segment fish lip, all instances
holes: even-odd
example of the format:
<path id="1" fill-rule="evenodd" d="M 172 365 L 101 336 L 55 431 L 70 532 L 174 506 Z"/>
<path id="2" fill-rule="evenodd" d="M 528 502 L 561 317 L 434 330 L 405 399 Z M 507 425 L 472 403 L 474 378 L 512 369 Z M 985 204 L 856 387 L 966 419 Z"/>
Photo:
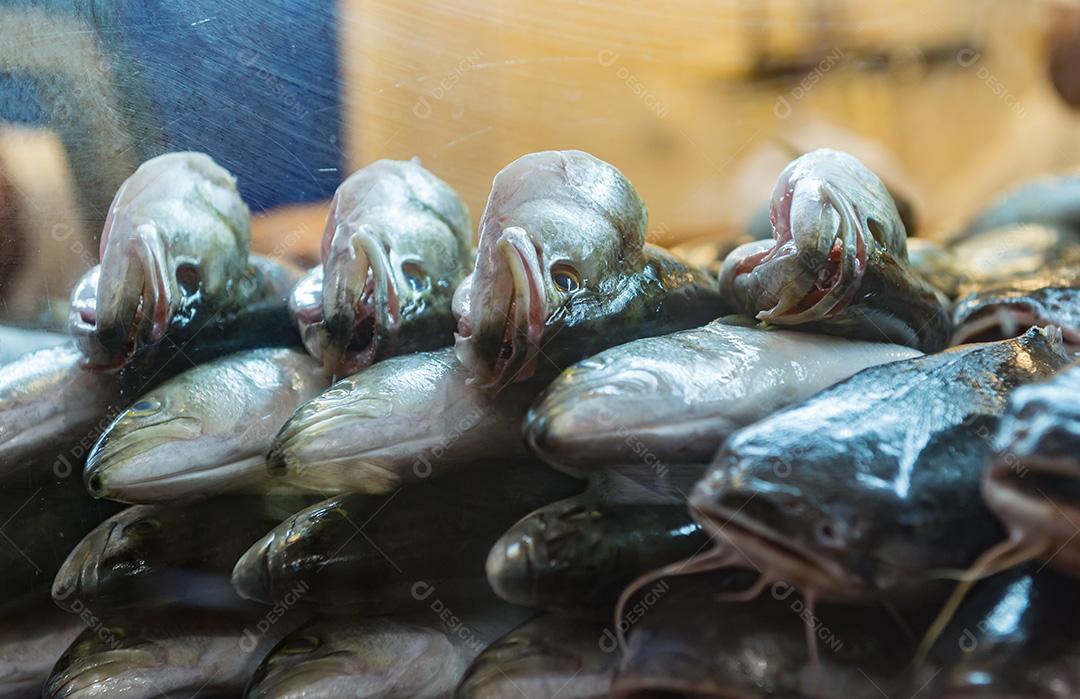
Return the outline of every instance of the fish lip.
<path id="1" fill-rule="evenodd" d="M 44 687 L 43 696 L 53 699 L 62 699 L 77 695 L 86 690 L 92 688 L 113 677 L 113 673 L 106 674 L 101 670 L 113 666 L 132 667 L 139 663 L 149 666 L 157 664 L 158 660 L 154 653 L 141 649 L 124 648 L 119 650 L 96 653 L 88 657 L 77 659 L 55 675 L 47 680 Z M 96 675 L 90 679 L 82 676 L 89 673 Z"/>
<path id="2" fill-rule="evenodd" d="M 384 242 L 385 238 L 367 223 L 358 226 L 342 225 L 336 229 L 325 257 L 322 293 L 322 322 L 321 341 L 325 372 L 336 375 L 348 375 L 368 366 L 374 361 L 382 343 L 393 345 L 400 326 L 400 292 L 387 255 L 389 244 Z M 353 350 L 350 346 L 358 337 L 364 338 L 362 348 Z"/>
<path id="3" fill-rule="evenodd" d="M 276 539 L 276 528 L 263 536 L 260 540 L 255 542 L 237 561 L 230 577 L 233 588 L 240 597 L 259 602 L 268 603 L 272 598 L 270 567 L 270 551 Z"/>
<path id="4" fill-rule="evenodd" d="M 87 535 L 69 554 L 54 578 L 51 590 L 51 596 L 54 602 L 63 609 L 70 611 L 71 606 L 65 603 L 74 595 L 76 600 L 86 594 L 94 596 L 99 586 L 99 565 L 114 531 L 123 524 L 117 521 L 107 521 Z"/>
<path id="5" fill-rule="evenodd" d="M 1061 319 L 1050 319 L 1042 305 L 1030 299 L 1022 298 L 995 298 L 983 300 L 972 300 L 970 309 L 964 309 L 964 301 L 958 302 L 954 322 L 954 331 L 949 345 L 956 345 L 980 341 L 975 339 L 996 328 L 1000 328 L 999 336 L 1003 338 L 1018 337 L 1031 327 L 1042 327 L 1055 326 L 1061 329 L 1066 350 L 1071 353 L 1080 352 L 1080 328 L 1072 327 L 1061 322 Z"/>
<path id="6" fill-rule="evenodd" d="M 543 250 L 524 228 L 507 226 L 494 243 L 495 252 L 486 264 L 483 257 L 474 273 L 491 271 L 491 283 L 484 285 L 472 280 L 472 297 L 469 304 L 470 313 L 478 312 L 483 315 L 476 319 L 463 315 L 459 322 L 455 345 L 459 360 L 471 373 L 469 383 L 483 389 L 496 388 L 531 377 L 534 372 L 545 328 L 546 312 L 546 285 L 543 273 Z M 499 299 L 500 288 L 509 284 L 509 294 Z M 487 356 L 491 346 L 497 346 L 494 356 Z M 484 270 L 488 266 L 494 266 L 494 270 Z M 494 334 L 498 333 L 497 345 Z"/>
<path id="7" fill-rule="evenodd" d="M 691 513 L 713 539 L 722 538 L 751 561 L 764 576 L 776 573 L 775 582 L 787 582 L 798 588 L 822 593 L 829 598 L 835 597 L 847 600 L 858 599 L 864 595 L 851 593 L 859 587 L 853 576 L 846 575 L 835 562 L 788 543 L 777 533 L 744 516 L 738 511 L 715 505 L 702 505 L 691 497 Z M 756 555 L 748 555 L 748 551 Z"/>
<path id="8" fill-rule="evenodd" d="M 126 452 L 141 448 L 152 449 L 168 442 L 194 440 L 202 435 L 202 423 L 196 418 L 177 415 L 130 432 L 117 439 L 110 439 L 111 427 L 104 432 L 88 455 L 84 469 L 84 481 L 91 495 L 97 498 L 102 498 L 104 491 L 101 475 L 122 463 Z"/>

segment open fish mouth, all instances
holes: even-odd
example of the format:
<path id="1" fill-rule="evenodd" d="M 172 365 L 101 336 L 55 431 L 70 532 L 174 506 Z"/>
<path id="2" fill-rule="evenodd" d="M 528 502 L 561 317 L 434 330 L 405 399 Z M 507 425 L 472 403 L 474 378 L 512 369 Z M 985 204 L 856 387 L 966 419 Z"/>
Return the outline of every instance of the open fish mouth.
<path id="1" fill-rule="evenodd" d="M 843 572 L 839 564 L 789 542 L 780 534 L 746 516 L 739 510 L 731 510 L 721 506 L 692 504 L 691 511 L 702 527 L 715 540 L 724 541 L 752 563 L 764 579 L 776 583 L 786 583 L 798 589 L 821 594 L 824 598 L 845 601 L 854 601 L 870 597 L 859 584 Z"/>
<path id="2" fill-rule="evenodd" d="M 474 276 L 470 312 L 478 314 L 476 320 L 464 315 L 459 325 L 456 347 L 459 359 L 473 375 L 470 381 L 482 388 L 491 388 L 530 378 L 535 372 L 546 320 L 546 298 L 541 249 L 523 228 L 511 227 L 504 230 L 495 243 L 495 252 L 479 259 Z"/>
<path id="3" fill-rule="evenodd" d="M 383 343 L 393 344 L 400 325 L 400 294 L 388 257 L 388 246 L 371 226 L 361 225 L 356 228 L 342 226 L 336 230 L 325 259 L 322 293 L 322 336 L 316 356 L 321 356 L 326 372 L 336 375 L 349 375 L 373 363 Z"/>
<path id="4" fill-rule="evenodd" d="M 963 313 L 964 317 L 957 322 L 950 344 L 955 345 L 978 342 L 987 342 L 1018 337 L 1032 327 L 1041 327 L 1056 326 L 1061 328 L 1065 350 L 1072 354 L 1080 353 L 1080 328 L 1062 322 L 1061 318 L 1051 316 L 1040 304 L 1021 299 L 997 299 L 977 306 L 971 310 Z"/>
<path id="5" fill-rule="evenodd" d="M 833 186 L 823 180 L 802 179 L 793 183 L 785 178 L 778 183 L 770 214 L 775 239 L 772 247 L 749 254 L 734 266 L 732 284 L 740 283 L 738 277 L 751 274 L 757 277 L 766 297 L 775 301 L 773 306 L 756 314 L 758 319 L 781 324 L 795 324 L 832 317 L 844 310 L 854 296 L 866 269 L 868 250 L 865 236 L 872 233 L 869 222 L 864 222 L 853 203 Z M 832 235 L 823 234 L 824 226 L 832 226 Z M 782 280 L 782 287 L 769 282 L 771 278 Z"/>
<path id="6" fill-rule="evenodd" d="M 143 224 L 137 229 L 135 235 L 115 241 L 126 246 L 121 249 L 103 246 L 103 262 L 80 283 L 73 296 L 69 327 L 92 367 L 103 369 L 117 368 L 144 344 L 152 344 L 164 338 L 180 299 L 178 276 L 189 277 L 192 290 L 198 285 L 198 273 L 192 265 L 173 265 L 156 228 L 151 224 Z"/>

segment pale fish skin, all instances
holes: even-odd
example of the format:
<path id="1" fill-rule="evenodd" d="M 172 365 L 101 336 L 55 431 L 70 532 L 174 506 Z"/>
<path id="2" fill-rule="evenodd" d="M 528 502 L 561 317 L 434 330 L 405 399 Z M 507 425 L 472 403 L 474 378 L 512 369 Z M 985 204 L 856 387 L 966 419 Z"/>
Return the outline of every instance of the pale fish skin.
<path id="1" fill-rule="evenodd" d="M 28 354 L 0 368 L 0 473 L 11 473 L 21 467 L 33 464 L 48 469 L 61 457 L 67 460 L 65 468 L 80 468 L 82 461 L 71 452 L 82 439 L 93 440 L 115 414 L 116 404 L 119 400 L 120 382 L 116 376 L 92 372 L 82 368 L 82 355 L 70 342 Z M 79 450 L 84 457 L 88 446 Z"/>
<path id="2" fill-rule="evenodd" d="M 618 646 L 604 646 L 605 630 L 603 624 L 551 615 L 543 615 L 520 626 L 495 642 L 475 659 L 454 695 L 456 699 L 507 699 L 513 697 L 524 699 L 605 699 L 608 695 L 612 672 L 619 659 Z"/>
<path id="3" fill-rule="evenodd" d="M 473 659 L 492 642 L 534 614 L 532 610 L 495 602 L 480 606 L 441 599 L 435 589 L 430 608 L 413 614 L 369 617 L 343 616 L 325 617 L 298 629 L 269 653 L 255 674 L 246 694 L 248 699 L 352 699 L 359 696 L 375 699 L 449 699 Z"/>
<path id="4" fill-rule="evenodd" d="M 322 240 L 322 264 L 311 271 L 293 292 L 289 306 L 309 352 L 322 361 L 327 372 L 345 376 L 386 357 L 451 345 L 455 323 L 451 310 L 452 295 L 472 264 L 472 225 L 467 206 L 450 186 L 420 165 L 416 158 L 410 161 L 379 160 L 353 173 L 339 186 L 332 201 Z"/>
<path id="5" fill-rule="evenodd" d="M 122 364 L 138 346 L 162 340 L 174 316 L 194 297 L 215 306 L 234 293 L 230 284 L 242 275 L 248 263 L 251 233 L 249 209 L 237 193 L 235 178 L 203 152 L 176 152 L 163 154 L 142 164 L 120 187 L 111 203 L 101 238 L 99 279 L 92 298 L 74 298 L 69 326 L 90 364 L 108 369 Z"/>
<path id="6" fill-rule="evenodd" d="M 231 355 L 194 368 L 144 394 L 113 421 L 92 450 L 83 476 L 92 495 L 133 503 L 151 503 L 183 498 L 198 498 L 237 488 L 260 487 L 267 480 L 265 456 L 276 433 L 296 408 L 325 388 L 328 382 L 319 363 L 300 351 L 285 349 L 258 349 Z"/>
<path id="7" fill-rule="evenodd" d="M 0 699 L 23 699 L 29 696 L 40 696 L 41 687 L 48 677 L 54 663 L 77 636 L 85 629 L 84 621 L 77 615 L 62 611 L 47 603 L 26 609 L 16 614 L 8 614 L 0 617 Z"/>
<path id="8" fill-rule="evenodd" d="M 634 341 L 605 351 L 567 369 L 545 391 L 529 413 L 524 432 L 531 446 L 546 461 L 570 472 L 643 459 L 655 463 L 708 462 L 729 434 L 871 366 L 921 356 L 920 351 L 900 345 L 864 341 L 785 330 L 750 327 L 736 319 L 719 320 L 700 328 Z"/>
<path id="9" fill-rule="evenodd" d="M 454 309 L 458 324 L 455 346 L 459 358 L 477 385 L 491 390 L 558 369 L 620 342 L 698 325 L 721 315 L 725 305 L 712 275 L 688 265 L 661 249 L 646 245 L 647 209 L 632 185 L 617 168 L 585 152 L 570 150 L 532 153 L 513 161 L 496 175 L 480 224 L 476 268 L 455 292 Z"/>
<path id="10" fill-rule="evenodd" d="M 37 330 L 32 330 L 6 325 L 0 325 L 0 367 L 13 361 L 28 353 L 62 344 L 70 341 L 70 337 L 63 334 Z"/>
<path id="11" fill-rule="evenodd" d="M 297 409 L 275 439 L 268 461 L 273 473 L 289 483 L 327 493 L 358 492 L 386 494 L 399 486 L 487 457 L 514 459 L 528 453 L 520 438 L 520 425 L 528 406 L 542 386 L 531 383 L 516 385 L 494 396 L 469 383 L 469 373 L 456 358 L 452 348 L 387 359 L 338 382 Z"/>

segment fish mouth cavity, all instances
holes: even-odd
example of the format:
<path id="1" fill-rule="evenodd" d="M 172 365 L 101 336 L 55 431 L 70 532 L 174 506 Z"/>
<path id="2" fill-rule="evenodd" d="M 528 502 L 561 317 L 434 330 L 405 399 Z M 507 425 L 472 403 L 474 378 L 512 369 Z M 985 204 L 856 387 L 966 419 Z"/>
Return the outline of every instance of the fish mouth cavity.
<path id="1" fill-rule="evenodd" d="M 1039 304 L 1022 299 L 1011 299 L 1003 298 L 993 300 L 980 304 L 956 325 L 950 345 L 1001 340 L 1020 336 L 1030 328 L 1054 326 L 1061 329 L 1062 337 L 1066 351 L 1072 354 L 1080 353 L 1080 327 L 1074 327 L 1062 322 L 1062 319 L 1052 319 Z"/>
<path id="2" fill-rule="evenodd" d="M 750 274 L 765 275 L 770 268 L 777 268 L 783 284 L 779 289 L 766 292 L 770 297 L 775 296 L 776 302 L 772 307 L 757 314 L 757 319 L 782 324 L 791 324 L 829 318 L 843 311 L 859 288 L 866 266 L 868 253 L 867 244 L 868 225 L 848 198 L 827 182 L 818 183 L 817 190 L 824 204 L 836 214 L 838 221 L 831 244 L 822 259 L 801 248 L 792 223 L 792 207 L 794 199 L 801 193 L 798 184 L 788 180 L 779 183 L 785 193 L 772 202 L 771 218 L 775 241 L 772 247 L 749 255 L 735 264 L 733 285 L 739 277 Z"/>
<path id="3" fill-rule="evenodd" d="M 1010 529 L 1031 534 L 1032 539 L 1037 538 L 1036 532 L 1046 531 L 1046 523 L 1065 518 L 1068 524 L 1061 531 L 1068 537 L 1080 523 L 1080 474 L 1077 470 L 1077 464 L 1067 459 L 1037 458 L 1025 457 L 1019 461 L 1021 467 L 996 460 L 987 473 L 983 486 L 983 493 L 989 507 L 1004 520 Z"/>

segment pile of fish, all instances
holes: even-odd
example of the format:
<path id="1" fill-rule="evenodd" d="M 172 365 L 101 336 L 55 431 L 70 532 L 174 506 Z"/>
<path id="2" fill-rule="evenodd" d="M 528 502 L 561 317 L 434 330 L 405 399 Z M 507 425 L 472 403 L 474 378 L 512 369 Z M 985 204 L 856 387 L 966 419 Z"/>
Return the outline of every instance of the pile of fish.
<path id="1" fill-rule="evenodd" d="M 559 699 L 663 697 L 873 699 L 880 697 L 1076 697 L 1080 686 L 1080 177 L 1046 178 L 1011 193 L 943 243 L 912 239 L 887 187 L 852 155 L 823 149 L 799 156 L 781 172 L 770 201 L 771 238 L 720 244 L 701 268 L 647 242 L 646 205 L 619 169 L 582 151 L 525 154 L 497 174 L 474 241 L 470 212 L 450 186 L 414 161 L 378 160 L 345 179 L 333 198 L 322 241 L 322 264 L 308 271 L 250 253 L 250 215 L 231 175 L 203 153 L 168 153 L 142 164 L 116 193 L 101 238 L 100 261 L 72 291 L 69 335 L 0 329 L 0 698 L 154 697 Z"/>

